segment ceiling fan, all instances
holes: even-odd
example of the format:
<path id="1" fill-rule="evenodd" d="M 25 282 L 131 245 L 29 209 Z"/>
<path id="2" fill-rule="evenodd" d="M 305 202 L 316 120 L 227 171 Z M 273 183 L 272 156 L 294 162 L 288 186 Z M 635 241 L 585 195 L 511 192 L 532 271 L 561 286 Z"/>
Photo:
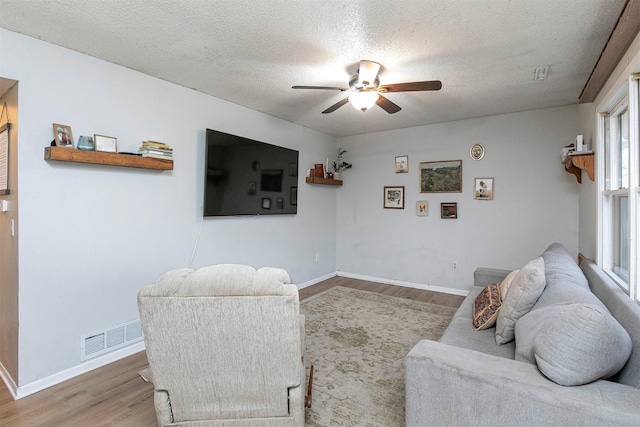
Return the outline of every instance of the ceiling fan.
<path id="1" fill-rule="evenodd" d="M 381 85 L 378 75 L 381 65 L 373 61 L 361 60 L 359 66 L 358 72 L 349 79 L 349 89 L 340 87 L 318 86 L 293 86 L 292 89 L 306 89 L 337 90 L 343 92 L 349 92 L 350 95 L 323 111 L 322 114 L 327 114 L 332 112 L 349 102 L 356 108 L 364 112 L 375 104 L 379 106 L 388 113 L 392 114 L 402 110 L 399 106 L 382 95 L 383 93 L 417 91 L 433 91 L 441 89 L 442 84 L 439 80 L 400 83 Z"/>

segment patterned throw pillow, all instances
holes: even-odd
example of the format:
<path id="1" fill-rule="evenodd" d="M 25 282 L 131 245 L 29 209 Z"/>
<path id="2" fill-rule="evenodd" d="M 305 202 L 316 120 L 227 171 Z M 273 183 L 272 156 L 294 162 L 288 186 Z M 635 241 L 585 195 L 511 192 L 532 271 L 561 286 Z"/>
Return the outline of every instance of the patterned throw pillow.
<path id="1" fill-rule="evenodd" d="M 476 330 L 482 330 L 487 329 L 495 325 L 498 314 L 502 304 L 501 302 L 499 284 L 495 283 L 484 288 L 476 298 L 473 305 L 473 325 Z"/>

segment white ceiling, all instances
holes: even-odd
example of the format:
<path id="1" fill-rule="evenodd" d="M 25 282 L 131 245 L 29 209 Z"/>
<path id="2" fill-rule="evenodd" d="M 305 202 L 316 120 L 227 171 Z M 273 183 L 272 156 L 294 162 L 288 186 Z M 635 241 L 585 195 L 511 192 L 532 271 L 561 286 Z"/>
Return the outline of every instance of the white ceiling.
<path id="1" fill-rule="evenodd" d="M 625 4 L 625 0 L 323 0 L 0 0 L 0 27 L 21 33 L 120 65 L 338 137 L 349 135 L 577 103 L 581 92 Z M 347 105 L 330 114 L 320 113 L 346 95 L 337 91 L 293 90 L 292 85 L 345 86 L 362 58 L 381 62 L 380 84 L 441 79 L 443 86 L 439 92 L 408 92 L 385 95 L 403 109 L 392 116 L 377 107 L 363 113 Z M 532 80 L 535 67 L 550 65 L 549 77 L 543 81 Z"/>

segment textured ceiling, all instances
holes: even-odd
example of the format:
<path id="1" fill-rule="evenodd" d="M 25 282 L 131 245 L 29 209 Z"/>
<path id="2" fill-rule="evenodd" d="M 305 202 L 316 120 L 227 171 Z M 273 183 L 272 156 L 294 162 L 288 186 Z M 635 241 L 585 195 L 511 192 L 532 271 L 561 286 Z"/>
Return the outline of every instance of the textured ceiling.
<path id="1" fill-rule="evenodd" d="M 625 0 L 342 0 L 271 1 L 263 0 L 0 0 L 0 27 L 14 31 L 102 59 L 338 137 L 348 135 L 577 103 L 581 92 L 625 4 Z M 440 79 L 444 87 L 438 92 L 408 92 L 385 95 L 403 109 L 391 116 L 377 106 L 363 113 L 347 105 L 328 115 L 321 112 L 345 96 L 338 91 L 292 90 L 293 85 L 347 86 L 361 58 L 381 62 L 380 84 Z M 550 65 L 548 78 L 542 82 L 532 80 L 535 67 Z"/>

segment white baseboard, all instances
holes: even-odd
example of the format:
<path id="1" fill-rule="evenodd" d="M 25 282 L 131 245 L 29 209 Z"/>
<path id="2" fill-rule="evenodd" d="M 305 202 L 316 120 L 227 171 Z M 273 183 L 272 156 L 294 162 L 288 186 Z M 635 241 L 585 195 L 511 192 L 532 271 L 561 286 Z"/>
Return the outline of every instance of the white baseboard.
<path id="1" fill-rule="evenodd" d="M 298 289 L 302 289 L 307 287 L 329 279 L 336 276 L 338 272 L 334 272 L 327 274 L 311 280 L 303 283 L 301 284 L 297 284 Z"/>
<path id="2" fill-rule="evenodd" d="M 3 371 L 0 371 L 0 375 L 11 392 L 14 399 L 20 399 L 80 375 L 108 364 L 142 351 L 145 349 L 144 340 L 131 345 L 95 358 L 50 376 L 16 388 L 12 380 L 15 391 L 12 391 L 11 387 L 7 380 L 10 376 L 5 377 Z"/>
<path id="3" fill-rule="evenodd" d="M 2 379 L 13 398 L 15 401 L 17 398 L 17 386 L 14 381 L 4 365 L 0 361 L 0 378 Z"/>
<path id="4" fill-rule="evenodd" d="M 429 285 L 425 284 L 401 281 L 392 279 L 381 278 L 339 271 L 336 274 L 337 276 L 369 281 L 399 286 L 444 293 L 463 296 L 467 296 L 470 292 L 467 290 L 463 290 Z"/>

